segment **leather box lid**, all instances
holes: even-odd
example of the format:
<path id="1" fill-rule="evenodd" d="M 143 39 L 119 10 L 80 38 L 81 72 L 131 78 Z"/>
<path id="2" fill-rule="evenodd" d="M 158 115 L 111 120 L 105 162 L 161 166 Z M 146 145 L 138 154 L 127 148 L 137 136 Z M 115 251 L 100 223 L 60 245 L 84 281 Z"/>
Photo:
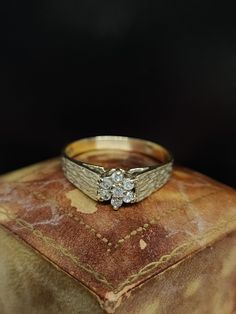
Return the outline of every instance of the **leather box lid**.
<path id="1" fill-rule="evenodd" d="M 230 232 L 236 228 L 236 195 L 235 190 L 216 182 L 203 175 L 185 168 L 175 168 L 171 179 L 163 188 L 140 203 L 121 208 L 117 211 L 112 210 L 111 206 L 94 202 L 76 189 L 65 179 L 61 170 L 59 159 L 53 159 L 0 177 L 0 224 L 16 235 L 56 266 L 79 281 L 96 295 L 101 305 L 107 309 L 117 307 L 123 295 L 141 283 L 179 261 L 200 250 Z"/>

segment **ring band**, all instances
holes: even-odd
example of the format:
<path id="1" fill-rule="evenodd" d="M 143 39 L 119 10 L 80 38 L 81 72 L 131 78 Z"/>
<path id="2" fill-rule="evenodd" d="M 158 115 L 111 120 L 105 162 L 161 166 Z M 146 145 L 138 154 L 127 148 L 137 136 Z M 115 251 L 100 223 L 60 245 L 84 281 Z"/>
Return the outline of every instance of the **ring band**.
<path id="1" fill-rule="evenodd" d="M 67 179 L 75 186 L 91 198 L 97 201 L 110 201 L 115 211 L 125 203 L 133 203 L 141 201 L 155 191 L 161 188 L 169 179 L 171 175 L 173 162 L 173 158 L 170 152 L 166 149 L 158 144 L 148 141 L 140 139 L 118 136 L 97 136 L 78 140 L 67 145 L 64 149 L 62 155 L 62 168 Z M 155 160 L 155 164 L 148 166 L 127 169 L 117 168 L 106 169 L 102 166 L 85 162 L 78 159 L 81 154 L 98 150 L 114 150 L 139 153 L 150 157 Z"/>

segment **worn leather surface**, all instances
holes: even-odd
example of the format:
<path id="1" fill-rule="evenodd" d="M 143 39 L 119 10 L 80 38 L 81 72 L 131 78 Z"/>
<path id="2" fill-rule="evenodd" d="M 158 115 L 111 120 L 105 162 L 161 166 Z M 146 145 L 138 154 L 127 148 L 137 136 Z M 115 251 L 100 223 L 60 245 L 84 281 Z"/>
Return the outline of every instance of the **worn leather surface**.
<path id="1" fill-rule="evenodd" d="M 9 232 L 0 228 L 0 313 L 3 314 L 92 314 L 100 314 L 104 313 L 97 301 L 96 296 L 78 282 L 52 265 L 34 250 L 15 237 Z"/>
<path id="2" fill-rule="evenodd" d="M 112 210 L 110 206 L 97 203 L 86 197 L 71 185 L 64 177 L 60 165 L 60 161 L 56 159 L 0 177 L 0 223 L 9 230 L 31 246 L 51 262 L 86 286 L 92 292 L 97 296 L 101 306 L 108 312 L 112 313 L 127 297 L 127 292 L 146 281 L 150 278 L 212 243 L 224 237 L 236 228 L 236 195 L 235 190 L 218 183 L 200 174 L 184 168 L 175 168 L 172 178 L 164 187 L 142 202 L 131 206 L 124 207 L 117 211 Z"/>
<path id="3" fill-rule="evenodd" d="M 236 312 L 236 232 L 233 232 L 214 244 L 170 267 L 126 293 L 126 300 L 116 309 L 115 314 L 232 314 Z M 78 282 L 52 265 L 29 247 L 13 237 L 10 233 L 0 229 L 0 314 L 7 314 L 100 314 L 104 313 L 96 299 L 88 290 Z"/>
<path id="4" fill-rule="evenodd" d="M 127 295 L 127 300 L 118 307 L 116 314 L 122 314 L 126 313 L 133 314 L 234 314 L 236 311 L 236 232 L 233 232 L 214 244 L 174 265 L 170 267 L 161 273 L 133 289 L 133 291 Z"/>

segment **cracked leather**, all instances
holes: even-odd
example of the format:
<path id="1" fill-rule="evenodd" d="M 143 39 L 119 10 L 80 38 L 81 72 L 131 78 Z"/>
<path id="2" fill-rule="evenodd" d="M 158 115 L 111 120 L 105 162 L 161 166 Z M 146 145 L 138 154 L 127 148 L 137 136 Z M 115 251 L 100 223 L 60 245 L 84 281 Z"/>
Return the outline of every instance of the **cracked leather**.
<path id="1" fill-rule="evenodd" d="M 0 177 L 0 224 L 41 254 L 45 258 L 65 272 L 83 284 L 96 295 L 103 307 L 115 307 L 119 299 L 124 293 L 193 253 L 201 250 L 218 239 L 236 229 L 236 191 L 203 175 L 188 169 L 180 167 L 175 167 L 170 181 L 160 190 L 154 193 L 142 202 L 121 208 L 115 212 L 110 205 L 98 203 L 88 198 L 67 181 L 62 172 L 59 159 L 53 159 Z M 128 165 L 133 166 L 135 162 L 132 158 L 123 160 Z"/>

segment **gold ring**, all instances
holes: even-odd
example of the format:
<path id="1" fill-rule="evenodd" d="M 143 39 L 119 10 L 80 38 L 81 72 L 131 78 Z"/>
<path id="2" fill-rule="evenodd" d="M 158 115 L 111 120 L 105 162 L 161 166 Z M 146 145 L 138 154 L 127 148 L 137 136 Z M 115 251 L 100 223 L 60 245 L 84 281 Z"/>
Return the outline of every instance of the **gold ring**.
<path id="1" fill-rule="evenodd" d="M 125 203 L 133 203 L 141 201 L 155 191 L 161 188 L 169 179 L 172 172 L 173 158 L 170 152 L 160 145 L 146 140 L 134 138 L 118 136 L 98 136 L 77 140 L 67 145 L 64 149 L 62 155 L 62 168 L 67 179 L 75 186 L 91 198 L 97 201 L 109 201 L 115 210 L 121 207 Z M 79 158 L 83 154 L 101 150 L 106 151 L 110 150 L 115 151 L 136 152 L 150 157 L 155 160 L 154 164 L 146 165 L 139 167 L 126 169 L 118 168 L 106 168 L 100 165 L 86 162 Z"/>

